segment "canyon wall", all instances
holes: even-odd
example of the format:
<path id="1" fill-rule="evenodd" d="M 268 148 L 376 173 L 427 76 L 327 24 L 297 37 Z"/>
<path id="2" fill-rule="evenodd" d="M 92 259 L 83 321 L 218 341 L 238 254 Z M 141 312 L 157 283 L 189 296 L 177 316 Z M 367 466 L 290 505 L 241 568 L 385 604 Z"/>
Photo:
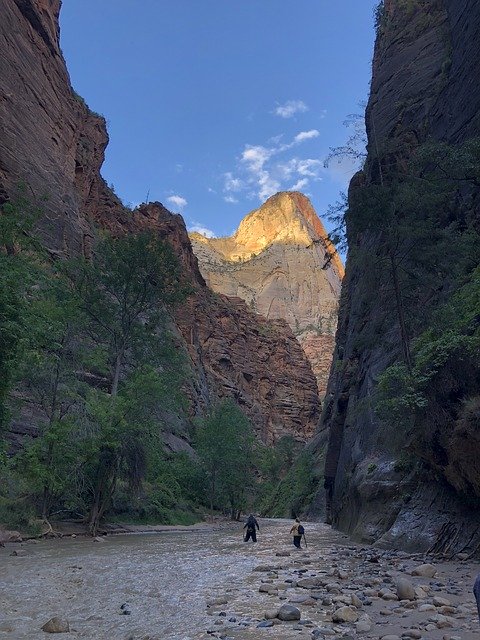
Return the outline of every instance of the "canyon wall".
<path id="1" fill-rule="evenodd" d="M 385 254 L 385 234 L 370 227 L 367 210 L 364 221 L 355 218 L 355 205 L 362 190 L 394 184 L 421 145 L 441 143 L 453 149 L 480 134 L 480 90 L 478 82 L 480 67 L 480 5 L 476 0 L 387 1 L 379 9 L 371 93 L 366 113 L 368 156 L 364 170 L 354 177 L 350 187 L 347 230 L 350 249 L 341 299 L 335 356 L 315 455 L 323 457 L 322 443 L 328 438 L 325 467 L 328 517 L 335 525 L 362 540 L 412 549 L 475 552 L 480 541 L 478 471 L 478 434 L 480 419 L 475 399 L 480 383 L 478 366 L 470 365 L 465 353 L 458 356 L 459 364 L 446 367 L 441 381 L 434 380 L 424 393 L 432 410 L 415 422 L 411 432 L 408 427 L 387 431 L 374 406 L 379 378 L 392 363 L 404 361 L 402 326 L 385 286 L 372 292 L 365 273 L 373 274 L 372 281 L 385 282 L 379 274 Z M 438 264 L 425 258 L 435 252 L 435 236 L 423 240 L 422 282 L 408 292 L 414 302 L 406 303 L 416 331 L 410 334 L 410 348 L 415 349 L 414 338 L 427 328 L 435 306 L 449 301 L 452 279 L 448 273 L 432 293 L 427 291 L 427 281 L 434 278 Z M 479 182 L 467 174 L 453 189 L 458 205 L 449 211 L 448 225 L 455 230 L 465 225 L 468 217 L 473 229 L 480 219 Z M 426 212 L 419 204 L 417 220 L 400 241 L 416 233 L 426 219 Z M 479 326 L 474 315 L 464 335 L 475 336 Z M 414 269 L 409 253 L 401 268 Z M 427 171 L 435 169 L 439 156 L 427 163 Z M 471 416 L 465 417 L 466 403 L 471 403 Z M 453 255 L 453 241 L 451 271 L 459 256 Z M 460 163 L 464 157 L 456 151 Z"/>
<path id="2" fill-rule="evenodd" d="M 286 323 L 279 320 L 268 321 L 253 314 L 241 300 L 231 300 L 210 291 L 202 278 L 182 220 L 157 203 L 143 206 L 133 212 L 127 209 L 107 186 L 100 173 L 108 138 L 104 118 L 92 112 L 72 88 L 59 45 L 58 17 L 61 4 L 59 0 L 0 0 L 0 147 L 0 205 L 10 200 L 34 208 L 40 214 L 36 231 L 53 257 L 65 257 L 77 254 L 88 256 L 94 247 L 95 237 L 101 228 L 118 235 L 150 228 L 173 245 L 195 291 L 174 319 L 180 347 L 188 353 L 191 375 L 187 392 L 190 400 L 189 419 L 199 414 L 212 402 L 226 396 L 234 398 L 252 421 L 258 435 L 264 442 L 271 443 L 287 433 L 302 441 L 312 434 L 318 420 L 320 406 L 315 379 L 309 363 Z M 36 408 L 27 405 L 20 419 L 15 421 L 10 435 L 17 443 L 24 437 L 35 433 Z M 182 424 L 168 440 L 171 448 L 182 448 L 188 438 L 188 424 Z"/>
<path id="3" fill-rule="evenodd" d="M 326 231 L 307 197 L 297 192 L 282 192 L 271 197 L 259 208 L 247 214 L 232 237 L 209 238 L 194 232 L 190 235 L 194 251 L 199 261 L 200 269 L 209 287 L 214 291 L 230 296 L 242 298 L 253 311 L 269 319 L 285 319 L 305 351 L 317 379 L 320 395 L 324 397 L 332 358 L 342 277 L 344 273 L 342 262 L 329 242 Z"/>

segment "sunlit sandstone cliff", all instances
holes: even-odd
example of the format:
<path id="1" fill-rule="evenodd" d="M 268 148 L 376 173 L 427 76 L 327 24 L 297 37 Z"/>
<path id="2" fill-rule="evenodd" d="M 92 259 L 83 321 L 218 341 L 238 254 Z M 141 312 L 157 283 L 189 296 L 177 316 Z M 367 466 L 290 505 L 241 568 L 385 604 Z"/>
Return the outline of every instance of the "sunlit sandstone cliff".
<path id="1" fill-rule="evenodd" d="M 231 237 L 209 239 L 197 233 L 192 233 L 190 237 L 202 274 L 210 288 L 217 292 L 244 299 L 251 309 L 269 319 L 286 319 L 310 360 L 318 382 L 320 394 L 324 395 L 332 357 L 343 268 L 342 262 L 329 242 L 326 231 L 307 197 L 297 192 L 281 192 L 269 198 L 265 204 L 248 214 Z"/>

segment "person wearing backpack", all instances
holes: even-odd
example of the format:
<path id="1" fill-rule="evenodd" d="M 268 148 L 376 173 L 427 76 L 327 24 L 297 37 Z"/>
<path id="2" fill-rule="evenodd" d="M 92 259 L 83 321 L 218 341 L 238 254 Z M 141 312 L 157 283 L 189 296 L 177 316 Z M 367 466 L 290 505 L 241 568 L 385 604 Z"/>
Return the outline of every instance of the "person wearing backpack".
<path id="1" fill-rule="evenodd" d="M 300 521 L 297 517 L 292 527 L 290 532 L 293 536 L 293 543 L 296 548 L 301 548 L 301 540 L 304 535 L 305 531 L 304 527 L 301 525 Z"/>
<path id="2" fill-rule="evenodd" d="M 257 521 L 253 514 L 250 514 L 243 528 L 247 530 L 244 539 L 245 543 L 251 538 L 253 542 L 257 542 L 256 535 L 256 530 L 259 530 L 259 526 Z"/>

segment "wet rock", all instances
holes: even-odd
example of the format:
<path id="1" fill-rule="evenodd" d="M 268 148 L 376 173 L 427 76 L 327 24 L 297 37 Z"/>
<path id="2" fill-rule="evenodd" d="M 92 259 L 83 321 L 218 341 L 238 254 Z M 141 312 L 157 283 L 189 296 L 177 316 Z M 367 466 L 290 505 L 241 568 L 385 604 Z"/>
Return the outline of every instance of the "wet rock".
<path id="1" fill-rule="evenodd" d="M 274 626 L 274 622 L 271 620 L 266 620 L 257 624 L 257 628 L 263 628 L 272 627 Z"/>
<path id="2" fill-rule="evenodd" d="M 292 621 L 301 619 L 301 614 L 300 610 L 296 607 L 292 605 L 285 604 L 280 607 L 277 616 L 279 620 L 286 621 Z"/>
<path id="3" fill-rule="evenodd" d="M 338 623 L 353 623 L 357 621 L 359 616 L 356 610 L 349 606 L 345 606 L 338 609 L 334 612 L 332 618 L 333 622 Z"/>
<path id="4" fill-rule="evenodd" d="M 100 536 L 97 536 L 93 538 L 93 542 L 102 543 L 106 542 L 105 541 L 105 538 Z"/>
<path id="5" fill-rule="evenodd" d="M 359 609 L 363 607 L 363 603 L 361 599 L 355 594 L 352 594 L 351 597 L 351 605 Z"/>
<path id="6" fill-rule="evenodd" d="M 399 600 L 415 600 L 416 596 L 414 587 L 411 582 L 404 578 L 401 577 L 396 580 L 396 587 L 397 595 Z"/>
<path id="7" fill-rule="evenodd" d="M 68 620 L 58 617 L 53 617 L 47 622 L 42 626 L 42 630 L 47 633 L 66 633 L 70 632 L 70 628 Z"/>
<path id="8" fill-rule="evenodd" d="M 432 578 L 436 575 L 437 569 L 431 564 L 423 564 L 418 566 L 412 570 L 411 575 L 415 576 L 419 576 L 423 577 Z"/>

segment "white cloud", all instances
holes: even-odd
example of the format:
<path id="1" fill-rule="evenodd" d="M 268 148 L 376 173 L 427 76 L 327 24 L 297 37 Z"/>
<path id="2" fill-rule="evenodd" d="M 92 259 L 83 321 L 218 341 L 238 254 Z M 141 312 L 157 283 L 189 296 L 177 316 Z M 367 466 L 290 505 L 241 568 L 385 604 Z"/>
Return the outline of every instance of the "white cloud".
<path id="1" fill-rule="evenodd" d="M 208 238 L 215 238 L 216 234 L 211 230 L 206 227 L 200 223 L 196 223 L 194 222 L 188 227 L 188 231 L 192 232 L 196 232 Z"/>
<path id="2" fill-rule="evenodd" d="M 252 171 L 261 171 L 264 165 L 270 158 L 275 151 L 275 149 L 269 149 L 263 146 L 257 145 L 246 145 L 241 157 L 241 161 Z"/>
<path id="3" fill-rule="evenodd" d="M 284 118 L 289 118 L 293 117 L 296 113 L 303 113 L 309 110 L 309 107 L 301 100 L 288 100 L 285 104 L 277 106 L 274 111 L 275 115 Z"/>
<path id="4" fill-rule="evenodd" d="M 230 195 L 226 196 L 225 195 L 224 200 L 225 202 L 235 204 L 239 202 L 236 198 Z"/>
<path id="5" fill-rule="evenodd" d="M 186 199 L 184 197 L 177 195 L 172 195 L 167 198 L 167 202 L 174 206 L 180 211 L 181 211 L 185 208 L 188 203 Z"/>
<path id="6" fill-rule="evenodd" d="M 236 171 L 228 171 L 223 175 L 224 185 L 223 190 L 225 202 L 236 202 L 240 193 L 249 198 L 257 198 L 262 201 L 281 190 L 303 190 L 313 180 L 321 180 L 321 172 L 323 168 L 323 163 L 320 159 L 310 158 L 288 157 L 287 152 L 320 135 L 317 129 L 301 131 L 289 142 L 282 142 L 283 134 L 270 139 L 266 145 L 258 145 L 246 144 L 238 159 Z"/>
<path id="7" fill-rule="evenodd" d="M 229 192 L 237 192 L 242 190 L 243 186 L 243 182 L 239 178 L 235 178 L 231 172 L 224 173 L 224 191 Z"/>
<path id="8" fill-rule="evenodd" d="M 302 142 L 306 140 L 312 139 L 318 137 L 320 134 L 318 130 L 314 129 L 313 130 L 305 131 L 301 132 L 295 136 L 294 141 L 297 144 Z"/>
<path id="9" fill-rule="evenodd" d="M 307 178 L 302 178 L 297 181 L 294 185 L 290 187 L 289 191 L 302 191 L 309 183 L 309 179 Z"/>

